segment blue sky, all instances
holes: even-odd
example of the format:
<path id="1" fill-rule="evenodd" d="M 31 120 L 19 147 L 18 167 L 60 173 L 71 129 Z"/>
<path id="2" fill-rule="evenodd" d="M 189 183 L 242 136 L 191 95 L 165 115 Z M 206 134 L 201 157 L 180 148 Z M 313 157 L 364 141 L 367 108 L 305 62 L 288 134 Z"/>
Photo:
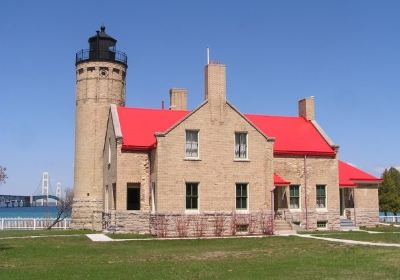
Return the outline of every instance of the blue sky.
<path id="1" fill-rule="evenodd" d="M 281 115 L 297 115 L 297 100 L 307 96 L 315 96 L 317 120 L 333 140 L 340 145 L 340 158 L 376 175 L 388 166 L 400 166 L 399 131 L 400 76 L 400 1 L 390 1 L 170 1 L 7 1 L 2 1 L 0 12 L 0 31 L 1 37 L 0 62 L 0 165 L 7 166 L 9 178 L 6 184 L 1 186 L 0 193 L 29 194 L 37 189 L 43 171 L 49 171 L 53 187 L 59 180 L 65 188 L 73 186 L 74 112 L 75 76 L 74 54 L 80 49 L 87 48 L 87 39 L 104 23 L 109 34 L 118 39 L 117 48 L 128 53 L 127 107 L 160 107 L 161 100 L 168 101 L 168 89 L 172 87 L 185 87 L 189 89 L 189 107 L 194 109 L 203 99 L 203 68 L 206 61 L 205 49 L 210 46 L 212 59 L 221 61 L 228 65 L 227 76 L 228 98 L 241 112 Z"/>

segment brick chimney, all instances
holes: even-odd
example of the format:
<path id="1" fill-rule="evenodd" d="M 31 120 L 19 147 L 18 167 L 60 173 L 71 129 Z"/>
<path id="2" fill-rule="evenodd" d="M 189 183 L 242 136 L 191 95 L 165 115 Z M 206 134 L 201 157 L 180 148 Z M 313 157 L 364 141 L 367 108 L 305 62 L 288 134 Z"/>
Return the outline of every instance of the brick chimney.
<path id="1" fill-rule="evenodd" d="M 314 98 L 314 97 L 313 96 L 299 100 L 298 105 L 299 103 L 299 116 L 302 117 L 303 117 L 308 120 L 315 120 Z"/>
<path id="2" fill-rule="evenodd" d="M 188 90 L 183 88 L 173 88 L 169 90 L 170 98 L 170 110 L 187 110 L 187 96 Z"/>
<path id="3" fill-rule="evenodd" d="M 219 120 L 217 121 L 223 122 L 224 108 L 226 101 L 226 65 L 215 62 L 211 62 L 205 66 L 205 100 L 209 100 L 208 101 L 211 107 L 211 119 L 214 121 Z"/>

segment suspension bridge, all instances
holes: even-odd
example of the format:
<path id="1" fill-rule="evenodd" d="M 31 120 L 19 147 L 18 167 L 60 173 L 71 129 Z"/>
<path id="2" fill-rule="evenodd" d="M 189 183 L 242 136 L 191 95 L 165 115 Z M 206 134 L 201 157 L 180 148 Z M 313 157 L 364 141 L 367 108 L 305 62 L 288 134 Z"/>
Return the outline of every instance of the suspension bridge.
<path id="1" fill-rule="evenodd" d="M 50 182 L 50 178 L 48 172 L 43 172 L 42 177 L 33 195 L 28 196 L 18 195 L 6 195 L 0 194 L 0 207 L 26 207 L 45 206 L 58 205 L 58 204 L 62 198 L 62 192 L 61 183 L 57 183 L 55 188 L 53 188 Z"/>

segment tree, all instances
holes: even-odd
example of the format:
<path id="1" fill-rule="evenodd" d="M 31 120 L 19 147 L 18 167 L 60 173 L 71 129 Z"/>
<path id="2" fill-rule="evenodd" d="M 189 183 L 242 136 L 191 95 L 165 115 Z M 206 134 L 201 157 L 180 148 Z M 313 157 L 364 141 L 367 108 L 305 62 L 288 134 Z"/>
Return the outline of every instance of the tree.
<path id="1" fill-rule="evenodd" d="M 74 197 L 73 192 L 71 189 L 66 189 L 65 196 L 64 198 L 60 198 L 60 199 L 57 205 L 57 214 L 55 219 L 51 225 L 47 227 L 48 230 L 52 228 L 53 226 L 62 221 L 70 215 L 72 210 L 73 198 Z"/>
<path id="2" fill-rule="evenodd" d="M 379 189 L 379 200 L 380 210 L 386 213 L 391 211 L 395 215 L 400 212 L 400 171 L 395 168 L 391 167 L 391 168 L 387 169 L 383 172 L 382 177 L 383 181 L 381 186 Z"/>
<path id="3" fill-rule="evenodd" d="M 6 182 L 7 177 L 8 179 L 6 172 L 6 168 L 1 166 L 0 164 L 0 185 Z"/>

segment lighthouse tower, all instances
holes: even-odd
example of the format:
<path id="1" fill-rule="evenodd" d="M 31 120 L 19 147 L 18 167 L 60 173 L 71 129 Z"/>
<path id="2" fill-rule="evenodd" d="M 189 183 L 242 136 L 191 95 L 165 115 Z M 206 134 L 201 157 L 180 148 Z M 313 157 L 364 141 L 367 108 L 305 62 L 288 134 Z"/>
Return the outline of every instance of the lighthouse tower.
<path id="1" fill-rule="evenodd" d="M 127 55 L 116 50 L 116 44 L 117 40 L 108 35 L 105 31 L 105 27 L 101 26 L 100 30 L 93 36 L 89 38 L 89 49 L 84 49 L 76 53 L 76 109 L 75 142 L 74 185 L 74 201 L 72 213 L 72 224 L 73 228 L 101 229 L 101 212 L 103 208 L 103 177 L 102 170 L 104 141 L 110 105 L 125 106 L 125 80 L 127 68 Z"/>

